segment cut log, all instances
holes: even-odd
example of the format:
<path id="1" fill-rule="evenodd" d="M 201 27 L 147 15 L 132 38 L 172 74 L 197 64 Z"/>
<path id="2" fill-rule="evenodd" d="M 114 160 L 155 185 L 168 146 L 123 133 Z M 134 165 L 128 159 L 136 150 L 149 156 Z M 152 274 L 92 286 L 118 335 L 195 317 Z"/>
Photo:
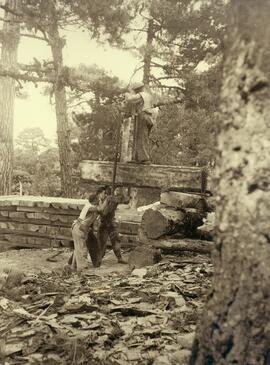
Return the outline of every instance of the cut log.
<path id="1" fill-rule="evenodd" d="M 195 167 L 165 166 L 167 165 L 148 165 L 129 163 L 118 163 L 116 184 L 119 186 L 127 186 L 151 188 L 169 188 L 170 190 L 183 191 L 200 191 L 201 187 L 201 168 Z M 86 160 L 80 163 L 81 174 L 81 178 L 86 181 L 92 182 L 98 184 L 111 184 L 113 173 L 113 163 L 111 162 Z"/>
<path id="2" fill-rule="evenodd" d="M 155 210 L 157 209 L 149 209 L 145 211 L 143 215 L 141 224 L 141 228 L 146 237 L 152 239 L 156 239 L 165 235 L 168 235 L 183 231 L 184 229 L 184 223 L 186 215 L 183 211 L 178 211 L 171 209 L 163 209 Z"/>
<path id="3" fill-rule="evenodd" d="M 149 240 L 146 242 L 149 246 L 160 249 L 165 252 L 177 252 L 186 251 L 199 253 L 206 254 L 211 253 L 214 247 L 214 242 L 208 241 L 188 239 L 182 239 L 178 240 L 170 239 L 161 239 L 157 240 Z"/>
<path id="4" fill-rule="evenodd" d="M 160 202 L 168 206 L 173 207 L 177 209 L 182 208 L 194 208 L 200 210 L 206 210 L 207 206 L 206 200 L 200 195 L 183 193 L 170 191 L 171 192 L 165 192 L 161 193 Z"/>

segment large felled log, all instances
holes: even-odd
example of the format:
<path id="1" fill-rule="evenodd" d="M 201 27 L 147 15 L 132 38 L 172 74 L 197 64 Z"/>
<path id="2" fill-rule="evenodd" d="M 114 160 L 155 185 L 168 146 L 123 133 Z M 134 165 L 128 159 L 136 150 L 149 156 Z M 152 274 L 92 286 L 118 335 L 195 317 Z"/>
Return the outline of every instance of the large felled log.
<path id="1" fill-rule="evenodd" d="M 172 234 L 184 230 L 184 221 L 186 216 L 184 212 L 171 209 L 167 209 L 163 208 L 164 209 L 149 209 L 145 211 L 143 215 L 141 224 L 141 228 L 143 232 L 148 238 L 152 239 L 156 239 L 167 234 Z"/>
<path id="2" fill-rule="evenodd" d="M 207 204 L 205 199 L 200 195 L 177 192 L 169 191 L 171 192 L 165 192 L 161 193 L 160 200 L 161 203 L 171 207 L 178 208 L 193 208 L 201 210 L 206 210 L 207 208 Z"/>
<path id="3" fill-rule="evenodd" d="M 205 254 L 207 253 L 211 253 L 211 252 L 214 247 L 214 243 L 210 241 L 195 240 L 189 239 L 161 239 L 157 240 L 150 240 L 146 242 L 149 245 L 156 248 L 160 249 L 165 252 L 176 252 L 187 251 Z"/>
<path id="4" fill-rule="evenodd" d="M 168 208 L 150 209 L 146 210 L 143 215 L 140 229 L 142 232 L 142 234 L 151 239 L 157 239 L 165 235 L 171 235 L 177 233 L 181 233 L 189 236 L 196 232 L 196 228 L 203 224 L 203 215 L 196 210 L 191 208 L 184 210 L 176 210 L 166 207 Z"/>
<path id="5" fill-rule="evenodd" d="M 201 187 L 201 168 L 193 167 L 168 166 L 164 165 L 148 165 L 129 163 L 118 163 L 116 183 L 119 186 L 148 187 L 155 188 L 169 188 L 170 190 L 183 191 L 200 191 Z M 84 160 L 80 165 L 82 179 L 91 182 L 99 184 L 111 184 L 113 173 L 113 162 Z"/>

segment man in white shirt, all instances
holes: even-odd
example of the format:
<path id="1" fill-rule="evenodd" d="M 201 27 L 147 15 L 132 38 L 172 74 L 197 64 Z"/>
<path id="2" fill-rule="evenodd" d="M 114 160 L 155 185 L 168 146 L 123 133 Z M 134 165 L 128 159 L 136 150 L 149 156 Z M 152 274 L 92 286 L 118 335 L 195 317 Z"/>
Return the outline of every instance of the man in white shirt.
<path id="1" fill-rule="evenodd" d="M 128 106 L 133 106 L 134 111 L 135 133 L 134 138 L 135 142 L 134 151 L 134 162 L 145 164 L 150 164 L 150 148 L 149 137 L 151 130 L 153 126 L 153 114 L 154 112 L 153 101 L 151 93 L 146 90 L 144 84 L 141 82 L 134 84 L 131 91 L 125 94 L 125 101 Z"/>
<path id="2" fill-rule="evenodd" d="M 90 232 L 91 238 L 91 244 L 94 252 L 93 257 L 91 256 L 92 261 L 94 266 L 100 266 L 99 262 L 101 261 L 100 255 L 101 255 L 98 242 L 93 232 L 93 225 L 100 213 L 104 209 L 103 205 L 107 195 L 105 186 L 97 189 L 96 193 L 89 196 L 88 201 L 83 208 L 77 220 L 75 220 L 72 226 L 72 234 L 74 245 L 74 252 L 69 261 L 73 270 L 81 271 L 89 268 L 88 251 L 86 243 L 86 240 Z"/>

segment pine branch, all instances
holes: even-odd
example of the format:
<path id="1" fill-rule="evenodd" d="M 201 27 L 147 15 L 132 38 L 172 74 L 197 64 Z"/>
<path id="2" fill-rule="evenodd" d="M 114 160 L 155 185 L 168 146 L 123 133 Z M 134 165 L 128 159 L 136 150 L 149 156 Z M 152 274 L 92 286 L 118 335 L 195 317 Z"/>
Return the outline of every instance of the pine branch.
<path id="1" fill-rule="evenodd" d="M 23 14 L 21 13 L 19 13 L 14 10 L 10 8 L 6 5 L 0 5 L 0 8 L 4 10 L 4 11 L 9 13 L 18 17 L 23 17 Z"/>
<path id="2" fill-rule="evenodd" d="M 131 31 L 146 32 L 146 34 L 148 30 L 145 28 L 135 28 L 127 27 L 126 29 L 130 31 Z"/>
<path id="3" fill-rule="evenodd" d="M 3 77 L 9 77 L 15 79 L 20 85 L 20 81 L 38 83 L 40 82 L 45 83 L 54 83 L 54 82 L 53 78 L 45 77 L 39 77 L 31 75 L 28 73 L 22 73 L 17 70 L 13 69 L 6 69 L 0 66 L 0 76 Z"/>
<path id="4" fill-rule="evenodd" d="M 47 42 L 49 42 L 48 38 L 43 37 L 30 34 L 22 33 L 19 34 L 23 37 L 25 37 L 41 40 Z"/>
<path id="5" fill-rule="evenodd" d="M 2 21 L 8 23 L 22 23 L 22 20 L 13 20 L 15 19 L 12 20 L 1 17 L 0 16 L 0 21 Z"/>
<path id="6" fill-rule="evenodd" d="M 173 75 L 172 76 L 156 77 L 152 76 L 150 77 L 156 81 L 167 80 L 175 79 L 174 80 L 177 78 L 177 75 Z"/>

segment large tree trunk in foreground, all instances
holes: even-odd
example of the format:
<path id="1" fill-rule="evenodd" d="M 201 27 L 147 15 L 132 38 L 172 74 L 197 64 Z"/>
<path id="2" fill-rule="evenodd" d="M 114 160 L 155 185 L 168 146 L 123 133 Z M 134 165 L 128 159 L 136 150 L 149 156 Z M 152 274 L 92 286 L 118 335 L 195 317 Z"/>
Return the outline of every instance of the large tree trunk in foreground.
<path id="1" fill-rule="evenodd" d="M 9 195 L 11 192 L 11 187 L 13 167 L 13 134 L 14 112 L 15 90 L 15 85 L 16 81 L 13 78 L 5 76 L 7 77 L 0 77 L 0 195 Z M 5 69 L 13 69 L 17 67 L 17 53 L 19 41 L 19 23 L 13 23 L 11 22 L 17 18 L 11 12 L 5 12 L 5 22 L 3 22 L 3 27 L 1 39 L 2 46 L 1 53 L 1 60 L 0 65 Z M 6 3 L 10 9 L 16 11 L 18 8 L 19 0 L 10 0 Z"/>
<path id="2" fill-rule="evenodd" d="M 207 364 L 211 365 L 236 364 L 241 365 L 270 364 L 270 296 L 270 233 L 269 229 L 270 215 L 270 131 L 270 90 L 269 86 L 270 66 L 270 1 L 234 0 L 229 18 L 233 22 L 228 26 L 230 43 L 226 52 L 222 98 L 223 117 L 219 139 L 220 156 L 217 168 L 219 204 L 217 207 L 218 235 L 214 259 L 215 269 L 213 284 L 213 290 L 205 310 L 190 364 L 197 365 Z"/>
<path id="3" fill-rule="evenodd" d="M 54 86 L 55 104 L 57 123 L 57 130 L 61 176 L 61 186 L 65 197 L 72 197 L 73 188 L 72 177 L 71 150 L 70 137 L 70 130 L 67 115 L 67 111 L 66 92 L 64 82 L 64 71 L 62 49 L 63 49 L 65 42 L 59 35 L 56 10 L 54 5 L 51 1 L 51 12 L 52 18 L 48 34 L 56 73 L 56 78 Z"/>

